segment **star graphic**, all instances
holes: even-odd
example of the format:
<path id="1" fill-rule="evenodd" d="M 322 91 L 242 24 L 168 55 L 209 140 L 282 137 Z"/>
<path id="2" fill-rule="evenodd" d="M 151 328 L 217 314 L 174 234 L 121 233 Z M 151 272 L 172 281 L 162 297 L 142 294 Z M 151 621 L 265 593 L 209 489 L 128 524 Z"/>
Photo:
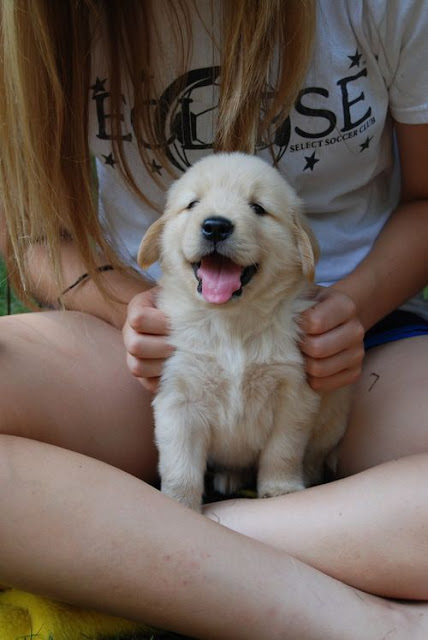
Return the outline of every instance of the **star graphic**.
<path id="1" fill-rule="evenodd" d="M 315 150 L 312 155 L 308 157 L 309 156 L 305 156 L 306 164 L 303 170 L 304 171 L 308 169 L 313 170 L 316 163 L 319 162 L 319 159 L 315 158 L 315 152 L 316 154 Z"/>
<path id="2" fill-rule="evenodd" d="M 351 61 L 349 68 L 351 68 L 355 66 L 359 67 L 360 65 L 360 61 L 362 56 L 361 52 L 360 54 L 357 48 L 356 51 L 354 55 L 352 56 L 347 56 Z"/>
<path id="3" fill-rule="evenodd" d="M 111 152 L 109 155 L 106 155 L 102 154 L 102 156 L 105 160 L 105 164 L 110 166 L 114 168 L 114 166 L 117 162 L 118 161 L 114 160 L 113 155 Z"/>
<path id="4" fill-rule="evenodd" d="M 365 141 L 364 143 L 360 144 L 360 152 L 361 152 L 369 148 L 370 143 L 373 138 L 373 136 L 368 136 Z"/>
<path id="5" fill-rule="evenodd" d="M 93 97 L 99 93 L 104 92 L 106 91 L 105 86 L 104 86 L 107 80 L 107 79 L 100 80 L 97 76 L 95 84 L 89 87 L 91 88 L 93 92 L 92 97 Z"/>
<path id="6" fill-rule="evenodd" d="M 152 173 L 157 173 L 158 175 L 162 175 L 161 174 L 162 165 L 160 165 L 155 161 L 157 160 L 153 159 L 151 165 Z"/>

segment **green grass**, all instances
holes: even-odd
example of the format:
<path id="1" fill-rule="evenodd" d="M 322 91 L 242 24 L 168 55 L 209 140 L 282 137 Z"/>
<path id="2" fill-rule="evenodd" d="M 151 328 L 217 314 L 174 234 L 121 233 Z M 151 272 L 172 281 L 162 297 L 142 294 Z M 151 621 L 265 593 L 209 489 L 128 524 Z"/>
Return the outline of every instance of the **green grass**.
<path id="1" fill-rule="evenodd" d="M 28 311 L 28 310 L 18 299 L 11 290 L 9 290 L 7 282 L 7 275 L 4 263 L 0 259 L 0 316 L 2 315 L 22 313 Z"/>

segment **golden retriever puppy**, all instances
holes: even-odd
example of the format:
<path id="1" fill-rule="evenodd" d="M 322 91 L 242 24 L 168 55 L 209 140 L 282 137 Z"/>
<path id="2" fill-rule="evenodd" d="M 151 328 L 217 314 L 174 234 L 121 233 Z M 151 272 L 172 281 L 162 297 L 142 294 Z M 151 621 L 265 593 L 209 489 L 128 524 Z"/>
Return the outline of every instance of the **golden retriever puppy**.
<path id="1" fill-rule="evenodd" d="M 196 510 L 200 510 L 207 464 L 218 470 L 216 485 L 219 490 L 237 489 L 241 472 L 257 467 L 257 489 L 259 497 L 269 497 L 296 491 L 321 480 L 325 457 L 335 446 L 345 430 L 348 404 L 348 390 L 342 390 L 323 395 L 314 392 L 306 382 L 303 358 L 297 345 L 299 313 L 309 307 L 317 250 L 316 243 L 301 213 L 301 206 L 293 190 L 274 168 L 258 158 L 239 153 L 220 153 L 197 162 L 170 189 L 164 214 L 147 230 L 140 247 L 138 261 L 145 268 L 159 259 L 162 269 L 158 305 L 171 321 L 171 342 L 176 349 L 165 365 L 158 393 L 153 401 L 162 492 Z"/>

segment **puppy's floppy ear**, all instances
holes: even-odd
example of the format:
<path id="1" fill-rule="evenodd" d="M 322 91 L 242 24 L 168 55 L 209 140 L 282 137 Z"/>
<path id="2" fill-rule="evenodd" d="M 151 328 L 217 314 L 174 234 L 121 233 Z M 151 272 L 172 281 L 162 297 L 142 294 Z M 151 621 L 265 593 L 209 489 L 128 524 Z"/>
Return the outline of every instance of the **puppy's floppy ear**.
<path id="1" fill-rule="evenodd" d="M 312 282 L 315 276 L 315 265 L 318 260 L 320 252 L 318 243 L 312 230 L 302 214 L 296 212 L 293 217 L 293 229 L 297 243 L 297 247 L 299 252 L 302 266 L 303 275 Z"/>
<path id="2" fill-rule="evenodd" d="M 139 248 L 137 258 L 138 263 L 144 270 L 160 259 L 160 240 L 165 221 L 164 216 L 162 216 L 150 226 L 144 235 Z"/>

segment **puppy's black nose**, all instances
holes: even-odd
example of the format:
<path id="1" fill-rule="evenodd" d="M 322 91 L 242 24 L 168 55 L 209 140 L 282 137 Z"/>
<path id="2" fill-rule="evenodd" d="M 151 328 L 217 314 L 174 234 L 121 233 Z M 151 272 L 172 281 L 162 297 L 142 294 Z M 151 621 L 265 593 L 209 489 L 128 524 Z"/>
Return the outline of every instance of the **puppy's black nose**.
<path id="1" fill-rule="evenodd" d="M 233 231 L 234 227 L 231 221 L 227 219 L 220 216 L 217 216 L 205 219 L 202 224 L 202 234 L 206 239 L 216 243 L 226 239 L 226 238 L 230 236 Z"/>

